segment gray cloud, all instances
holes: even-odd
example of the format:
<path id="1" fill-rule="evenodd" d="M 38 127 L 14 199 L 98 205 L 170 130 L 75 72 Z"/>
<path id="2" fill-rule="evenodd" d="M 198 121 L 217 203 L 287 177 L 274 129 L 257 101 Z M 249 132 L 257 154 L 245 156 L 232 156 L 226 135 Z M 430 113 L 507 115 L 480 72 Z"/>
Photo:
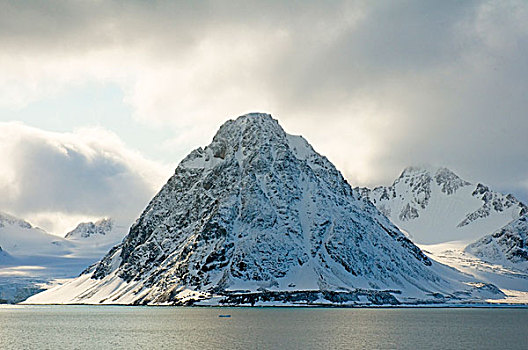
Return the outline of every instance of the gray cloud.
<path id="1" fill-rule="evenodd" d="M 429 2 L 409 0 L 394 2 L 349 1 L 317 2 L 250 1 L 146 2 L 97 1 L 91 2 L 8 2 L 0 15 L 0 39 L 5 45 L 3 59 L 20 78 L 0 79 L 0 92 L 15 90 L 34 99 L 52 83 L 66 87 L 74 81 L 99 79 L 117 82 L 123 89 L 137 119 L 175 128 L 175 143 L 166 143 L 179 149 L 182 156 L 196 145 L 206 143 L 214 131 L 226 117 L 260 109 L 273 113 L 290 132 L 304 134 L 318 150 L 330 157 L 355 185 L 371 185 L 390 182 L 407 164 L 432 163 L 450 167 L 469 180 L 486 182 L 499 189 L 512 191 L 528 200 L 527 112 L 528 108 L 528 4 L 523 1 L 442 1 Z M 20 68 L 12 57 L 26 57 L 25 65 Z"/>

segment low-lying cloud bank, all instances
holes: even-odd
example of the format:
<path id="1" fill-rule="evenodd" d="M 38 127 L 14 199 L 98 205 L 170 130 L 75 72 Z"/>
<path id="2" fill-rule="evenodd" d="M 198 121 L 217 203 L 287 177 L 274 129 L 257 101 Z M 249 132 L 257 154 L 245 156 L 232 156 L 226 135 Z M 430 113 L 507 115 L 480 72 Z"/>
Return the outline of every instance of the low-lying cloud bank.
<path id="1" fill-rule="evenodd" d="M 121 142 L 117 136 L 103 129 L 83 129 L 70 133 L 58 133 L 48 132 L 16 123 L 0 123 L 0 145 L 3 155 L 0 165 L 0 209 L 21 217 L 54 233 L 62 235 L 82 220 L 107 216 L 113 217 L 121 224 L 128 225 L 137 217 L 148 202 L 170 175 L 170 169 L 146 159 L 136 152 L 130 150 Z"/>

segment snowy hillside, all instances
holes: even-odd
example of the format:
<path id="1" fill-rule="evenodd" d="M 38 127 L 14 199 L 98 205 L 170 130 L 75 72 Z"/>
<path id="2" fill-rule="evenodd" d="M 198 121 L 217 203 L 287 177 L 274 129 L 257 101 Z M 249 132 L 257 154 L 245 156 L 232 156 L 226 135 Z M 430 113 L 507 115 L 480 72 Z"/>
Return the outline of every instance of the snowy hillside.
<path id="1" fill-rule="evenodd" d="M 111 247 L 121 241 L 125 234 L 125 229 L 116 225 L 110 220 L 104 220 L 94 223 L 80 224 L 77 229 L 68 234 L 68 239 L 52 235 L 41 229 L 33 226 L 26 221 L 4 213 L 0 213 L 0 302 L 14 302 L 23 300 L 29 296 L 42 290 L 42 286 L 53 280 L 75 277 L 89 265 L 101 258 Z M 84 234 L 91 232 L 91 227 L 97 232 L 104 232 L 104 234 L 90 235 Z"/>
<path id="2" fill-rule="evenodd" d="M 221 127 L 209 147 L 195 149 L 178 166 L 173 176 L 149 204 L 121 244 L 111 249 L 105 257 L 79 278 L 30 298 L 26 303 L 189 304 L 272 304 L 276 303 L 325 304 L 387 304 L 427 302 L 458 302 L 505 297 L 495 286 L 480 283 L 431 260 L 367 200 L 360 197 L 326 158 L 316 153 L 303 137 L 288 135 L 269 114 L 249 114 L 227 122 Z"/>
<path id="3" fill-rule="evenodd" d="M 37 254 L 43 256 L 59 256 L 68 254 L 73 245 L 65 239 L 48 233 L 40 228 L 34 227 L 29 223 L 23 220 L 7 214 L 0 212 L 0 246 L 11 255 L 18 256 L 27 256 Z"/>
<path id="4" fill-rule="evenodd" d="M 108 250 L 121 241 L 126 233 L 126 227 L 118 225 L 111 219 L 105 218 L 94 222 L 80 223 L 75 229 L 67 233 L 65 237 L 69 242 L 74 243 L 71 250 L 73 255 L 77 257 L 94 257 L 99 258 L 108 252 Z"/>
<path id="5" fill-rule="evenodd" d="M 366 188 L 358 189 L 362 195 L 368 197 L 382 213 L 388 216 L 393 223 L 401 229 L 406 231 L 413 242 L 424 244 L 433 244 L 451 241 L 471 241 L 493 232 L 523 215 L 528 210 L 526 206 L 511 195 L 505 195 L 491 190 L 483 184 L 473 184 L 462 179 L 448 169 L 444 168 L 422 167 L 411 167 L 404 170 L 391 186 L 385 187 L 377 187 L 372 190 Z"/>
<path id="6" fill-rule="evenodd" d="M 528 215 L 525 215 L 512 222 L 491 234 L 486 236 L 467 246 L 464 250 L 485 261 L 499 264 L 521 270 L 528 274 Z"/>
<path id="7" fill-rule="evenodd" d="M 467 243 L 462 241 L 451 241 L 451 242 L 429 245 L 419 244 L 420 247 L 428 256 L 437 261 L 452 267 L 476 279 L 499 287 L 505 294 L 505 298 L 498 300 L 494 300 L 495 303 L 503 303 L 528 304 L 528 271 L 522 271 L 519 267 L 514 264 L 504 264 L 504 261 L 494 262 L 484 260 L 464 250 Z"/>
<path id="8" fill-rule="evenodd" d="M 28 222 L 10 215 L 0 212 L 0 246 L 11 255 L 19 258 L 40 256 L 45 257 L 76 257 L 81 255 L 87 257 L 99 257 L 107 252 L 110 247 L 120 242 L 125 234 L 126 228 L 115 224 L 113 220 L 109 219 L 102 219 L 96 222 L 81 223 L 73 230 L 65 235 L 65 238 L 50 234 L 38 227 L 34 227 Z"/>
<path id="9" fill-rule="evenodd" d="M 76 239 L 74 240 L 82 239 L 86 239 L 92 237 L 103 236 L 107 236 L 111 232 L 114 225 L 113 221 L 110 219 L 102 219 L 95 222 L 89 222 L 81 223 L 73 230 L 67 233 L 65 236 L 66 239 Z"/>

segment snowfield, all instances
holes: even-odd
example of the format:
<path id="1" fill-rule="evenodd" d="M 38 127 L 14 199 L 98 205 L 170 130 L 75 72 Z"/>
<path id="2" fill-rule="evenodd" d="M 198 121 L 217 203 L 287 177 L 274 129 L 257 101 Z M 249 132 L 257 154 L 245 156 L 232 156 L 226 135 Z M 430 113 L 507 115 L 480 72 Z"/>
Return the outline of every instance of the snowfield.
<path id="1" fill-rule="evenodd" d="M 36 293 L 46 289 L 60 282 L 79 275 L 86 267 L 97 261 L 113 246 L 122 240 L 125 233 L 124 227 L 118 226 L 111 220 L 106 219 L 93 223 L 82 223 L 64 238 L 50 234 L 40 228 L 34 227 L 28 222 L 4 213 L 0 213 L 0 302 L 19 302 Z M 96 234 L 86 234 L 92 231 Z"/>
<path id="2" fill-rule="evenodd" d="M 528 304 L 528 272 L 517 269 L 514 264 L 507 267 L 508 263 L 504 265 L 489 262 L 477 257 L 466 251 L 467 241 L 454 241 L 432 245 L 419 245 L 422 250 L 430 257 L 439 262 L 452 267 L 478 280 L 498 286 L 506 297 L 501 299 L 492 299 L 486 302 L 504 304 Z"/>

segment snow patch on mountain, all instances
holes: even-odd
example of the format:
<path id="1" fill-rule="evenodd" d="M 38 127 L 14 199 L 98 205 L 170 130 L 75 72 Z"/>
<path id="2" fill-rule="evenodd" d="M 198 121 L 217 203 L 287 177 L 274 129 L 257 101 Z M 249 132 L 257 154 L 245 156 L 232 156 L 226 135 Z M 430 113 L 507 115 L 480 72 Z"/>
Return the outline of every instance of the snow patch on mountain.
<path id="1" fill-rule="evenodd" d="M 425 244 L 433 244 L 458 240 L 473 240 L 490 233 L 523 215 L 528 209 L 525 205 L 510 194 L 506 195 L 490 190 L 487 186 L 480 184 L 473 184 L 462 179 L 447 168 L 423 167 L 410 167 L 405 169 L 392 185 L 387 187 L 383 186 L 377 187 L 372 190 L 367 188 L 356 188 L 360 193 L 372 201 L 380 211 L 390 218 L 397 226 L 409 234 L 410 238 L 415 242 Z"/>
<path id="2" fill-rule="evenodd" d="M 77 279 L 28 299 L 26 303 L 191 304 L 243 304 L 276 303 L 385 304 L 464 301 L 505 296 L 496 287 L 478 282 L 430 259 L 366 199 L 353 190 L 327 158 L 318 154 L 302 137 L 288 135 L 269 114 L 253 113 L 225 122 L 207 147 L 194 150 L 181 162 L 168 182 L 152 200 L 121 243 L 113 248 L 101 261 L 88 269 Z M 432 187 L 426 176 L 420 177 L 421 185 L 409 179 L 411 189 L 417 188 L 409 205 L 422 210 L 430 206 L 429 200 L 436 190 L 451 195 L 470 185 L 450 179 L 451 174 L 442 174 L 433 179 L 438 185 Z"/>

